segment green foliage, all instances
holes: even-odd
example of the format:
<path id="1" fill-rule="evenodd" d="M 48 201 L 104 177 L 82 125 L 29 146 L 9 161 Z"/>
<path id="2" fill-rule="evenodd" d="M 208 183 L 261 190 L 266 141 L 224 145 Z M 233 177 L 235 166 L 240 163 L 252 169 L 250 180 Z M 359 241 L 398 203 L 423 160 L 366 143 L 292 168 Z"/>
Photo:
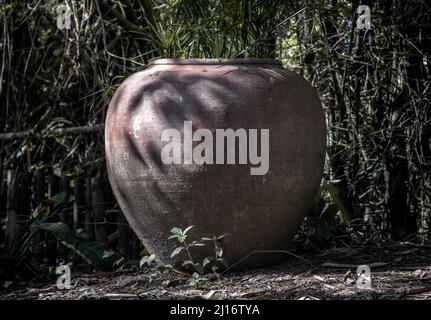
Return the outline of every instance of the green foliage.
<path id="1" fill-rule="evenodd" d="M 190 286 L 197 286 L 202 283 L 206 282 L 209 279 L 196 272 L 194 272 L 189 279 L 188 282 Z"/>
<path id="2" fill-rule="evenodd" d="M 38 230 L 42 230 L 54 235 L 57 240 L 63 245 L 80 255 L 85 261 L 99 270 L 111 270 L 118 267 L 124 262 L 124 258 L 117 252 L 111 249 L 105 244 L 93 241 L 89 235 L 83 229 L 71 230 L 67 224 L 60 222 L 49 222 L 56 219 L 65 205 L 74 201 L 66 193 L 62 192 L 51 197 L 42 202 L 33 212 L 31 217 L 29 230 L 24 234 L 22 238 L 15 242 L 16 246 L 12 247 L 8 256 L 23 264 L 27 259 L 33 238 Z"/>
<path id="3" fill-rule="evenodd" d="M 176 227 L 172 228 L 171 231 L 172 235 L 167 239 L 177 239 L 179 242 L 184 243 L 187 238 L 187 234 L 193 227 L 194 226 L 190 226 L 183 230 L 181 229 Z"/>
<path id="4" fill-rule="evenodd" d="M 199 241 L 193 241 L 189 243 L 187 240 L 189 231 L 194 227 L 190 226 L 183 230 L 181 228 L 175 227 L 171 229 L 172 235 L 167 239 L 176 239 L 181 245 L 173 250 L 170 258 L 173 258 L 184 251 L 186 254 L 186 259 L 182 263 L 182 268 L 190 268 L 200 274 L 204 274 L 206 270 L 211 270 L 212 274 L 217 274 L 222 265 L 225 268 L 229 267 L 226 261 L 223 257 L 223 250 L 219 243 L 228 235 L 202 237 Z M 202 262 L 196 262 L 193 257 L 190 249 L 194 247 L 206 247 L 206 243 L 212 243 L 214 255 L 212 256 L 205 257 Z"/>
<path id="5" fill-rule="evenodd" d="M 169 264 L 163 264 L 159 263 L 156 267 L 151 268 L 151 272 L 152 271 L 149 276 L 149 282 L 152 282 L 154 278 L 155 279 L 159 278 L 164 275 L 165 275 L 173 270 L 173 267 Z"/>
<path id="6" fill-rule="evenodd" d="M 146 254 L 142 256 L 142 257 L 139 264 L 139 268 L 144 269 L 142 268 L 147 268 L 149 271 L 149 277 L 148 275 L 149 282 L 151 282 L 155 279 L 157 279 L 166 274 L 172 271 L 173 267 L 169 264 L 165 264 L 158 262 L 156 262 L 156 258 L 154 254 L 150 255 Z"/>
<path id="7" fill-rule="evenodd" d="M 89 235 L 82 229 L 72 230 L 64 223 L 60 222 L 50 223 L 46 222 L 44 223 L 33 223 L 31 229 L 35 229 L 47 231 L 51 233 L 65 246 L 71 249 L 78 254 L 89 264 L 93 266 L 97 270 L 112 270 L 118 267 L 124 260 L 121 254 L 110 248 L 105 244 L 90 240 Z"/>
<path id="8" fill-rule="evenodd" d="M 212 276 L 219 278 L 220 276 L 219 269 L 228 269 L 228 265 L 223 256 L 223 250 L 220 246 L 220 241 L 226 237 L 227 235 L 202 237 L 199 241 L 189 241 L 189 233 L 193 228 L 195 226 L 190 226 L 184 229 L 177 227 L 171 228 L 171 234 L 168 239 L 175 240 L 181 245 L 174 249 L 171 254 L 171 258 L 175 258 L 182 253 L 185 254 L 185 260 L 179 261 L 181 268 L 191 274 L 188 280 L 189 286 L 197 286 L 209 279 L 203 275 L 210 271 Z M 145 255 L 140 259 L 140 268 L 150 268 L 149 282 L 173 270 L 173 266 L 169 264 L 155 263 L 155 254 Z M 202 262 L 196 262 L 196 260 L 193 256 L 190 249 L 194 247 L 205 247 L 207 243 L 212 243 L 214 255 L 204 258 Z"/>
<path id="9" fill-rule="evenodd" d="M 59 215 L 60 212 L 64 205 L 72 201 L 65 192 L 61 192 L 45 200 L 35 208 L 31 215 L 29 223 L 30 227 L 29 229 L 17 243 L 18 247 L 12 247 L 10 253 L 10 257 L 14 256 L 21 261 L 24 261 L 29 252 L 32 240 L 36 232 L 36 229 L 31 227 L 33 226 L 42 224 L 55 217 Z"/>
<path id="10" fill-rule="evenodd" d="M 264 1 L 256 0 L 242 0 L 230 1 L 208 0 L 199 1 L 180 0 L 176 1 L 161 1 L 160 5 L 155 8 L 159 21 L 153 29 L 164 57 L 173 58 L 229 58 L 237 56 L 252 57 L 274 57 L 275 32 L 279 23 L 290 13 L 295 12 L 296 8 L 290 3 L 279 0 Z"/>
<path id="11" fill-rule="evenodd" d="M 324 182 L 315 197 L 313 201 L 306 219 L 307 237 L 306 246 L 311 245 L 319 246 L 330 240 L 336 224 L 336 217 L 339 216 L 342 223 L 346 225 L 347 229 L 351 227 L 351 221 L 350 214 L 345 207 L 339 197 L 339 192 L 336 183 Z"/>
<path id="12" fill-rule="evenodd" d="M 351 220 L 350 215 L 346 208 L 340 199 L 339 192 L 339 190 L 335 184 L 328 183 L 324 183 L 323 187 L 329 194 L 333 203 L 332 207 L 332 209 L 330 205 L 329 208 L 331 208 L 331 212 L 335 212 L 335 208 L 337 209 L 339 213 L 343 223 L 347 225 L 349 228 L 351 225 Z M 329 210 L 327 210 L 321 214 L 323 214 L 323 215 Z"/>
<path id="13" fill-rule="evenodd" d="M 153 254 L 151 255 L 146 255 L 141 258 L 139 265 L 140 268 L 146 267 L 150 267 L 153 263 L 155 258 L 155 255 Z"/>

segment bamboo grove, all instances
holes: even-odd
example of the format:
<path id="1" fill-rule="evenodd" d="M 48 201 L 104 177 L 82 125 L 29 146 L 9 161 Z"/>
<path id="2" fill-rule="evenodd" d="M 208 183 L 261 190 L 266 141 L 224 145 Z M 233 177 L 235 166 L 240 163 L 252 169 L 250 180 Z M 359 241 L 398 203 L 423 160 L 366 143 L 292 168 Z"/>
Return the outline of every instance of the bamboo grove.
<path id="1" fill-rule="evenodd" d="M 431 125 L 429 60 L 431 53 L 431 6 L 424 0 L 403 1 L 391 0 L 366 1 L 320 0 L 289 1 L 285 0 L 151 0 L 0 1 L 0 134 L 27 131 L 26 137 L 0 140 L 0 174 L 1 214 L 5 209 L 6 170 L 11 167 L 19 168 L 21 181 L 27 179 L 35 169 L 74 176 L 86 173 L 96 174 L 105 179 L 103 136 L 100 131 L 70 135 L 55 135 L 54 130 L 70 127 L 103 125 L 108 102 L 116 88 L 126 76 L 141 69 L 153 58 L 218 58 L 251 57 L 278 58 L 286 66 L 299 72 L 313 84 L 324 103 L 328 126 L 328 149 L 324 181 L 304 227 L 307 232 L 307 244 L 316 245 L 329 244 L 342 232 L 343 241 L 365 243 L 391 239 L 422 241 L 429 239 L 431 200 Z M 371 8 L 371 30 L 356 30 L 357 8 L 361 4 Z M 69 6 L 72 12 L 71 28 L 62 30 L 57 27 L 58 14 L 55 8 L 61 4 Z"/>

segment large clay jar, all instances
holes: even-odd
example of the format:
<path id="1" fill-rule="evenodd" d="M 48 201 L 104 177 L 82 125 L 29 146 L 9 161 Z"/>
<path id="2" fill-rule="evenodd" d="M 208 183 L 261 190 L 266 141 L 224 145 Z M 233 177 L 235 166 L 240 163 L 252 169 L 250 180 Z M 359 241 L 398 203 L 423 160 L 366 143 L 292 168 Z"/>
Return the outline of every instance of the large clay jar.
<path id="1" fill-rule="evenodd" d="M 164 263 L 171 263 L 185 258 L 184 252 L 172 259 L 170 255 L 178 245 L 174 240 L 167 240 L 173 227 L 185 228 L 192 225 L 188 240 L 192 241 L 208 235 L 228 235 L 220 245 L 223 249 L 223 256 L 231 266 L 242 260 L 241 266 L 254 267 L 276 263 L 281 257 L 279 250 L 286 250 L 303 220 L 321 180 L 326 146 L 326 123 L 320 100 L 311 85 L 299 75 L 283 68 L 279 61 L 267 59 L 175 59 L 153 60 L 146 69 L 128 77 L 117 90 L 110 104 L 106 120 L 105 135 L 107 166 L 111 185 L 122 211 L 133 229 L 148 250 Z M 160 153 L 169 141 L 162 141 L 162 131 L 176 128 L 181 134 L 182 148 L 188 143 L 196 147 L 201 141 L 190 142 L 191 136 L 184 131 L 184 123 L 191 120 L 193 132 L 199 129 L 209 129 L 213 135 L 214 151 L 216 144 L 216 129 L 257 129 L 261 135 L 263 129 L 269 129 L 269 166 L 266 174 L 251 174 L 250 168 L 257 167 L 249 162 L 239 164 L 237 144 L 232 152 L 237 151 L 235 164 L 198 163 L 185 160 L 183 155 L 181 164 L 166 164 Z M 211 243 L 206 246 L 193 248 L 192 254 L 196 261 L 213 254 Z M 256 150 L 262 150 L 262 144 L 260 139 Z"/>

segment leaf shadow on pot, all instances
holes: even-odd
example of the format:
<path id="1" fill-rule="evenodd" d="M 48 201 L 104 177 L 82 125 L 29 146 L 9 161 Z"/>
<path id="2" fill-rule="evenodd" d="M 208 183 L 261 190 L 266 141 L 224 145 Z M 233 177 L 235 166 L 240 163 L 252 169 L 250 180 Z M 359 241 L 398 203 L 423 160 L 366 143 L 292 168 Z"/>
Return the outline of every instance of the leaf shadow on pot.
<path id="1" fill-rule="evenodd" d="M 184 121 L 193 121 L 193 130 L 204 128 L 212 130 L 219 128 L 263 128 L 274 119 L 274 115 L 265 95 L 269 92 L 270 77 L 276 77 L 280 72 L 273 72 L 264 68 L 229 66 L 229 74 L 222 67 L 218 73 L 201 71 L 207 67 L 203 66 L 200 70 L 189 73 L 180 71 L 172 72 L 152 72 L 148 69 L 129 78 L 119 89 L 110 111 L 121 123 L 115 125 L 118 131 L 117 141 L 124 138 L 120 149 L 129 152 L 130 177 L 134 180 L 117 182 L 120 186 L 116 188 L 118 201 L 139 237 L 150 251 L 169 258 L 173 246 L 166 241 L 172 227 L 177 226 L 183 228 L 194 224 L 201 234 L 233 234 L 230 247 L 242 246 L 241 256 L 251 250 L 258 249 L 263 245 L 252 234 L 259 225 L 266 229 L 268 223 L 251 204 L 263 197 L 253 197 L 257 187 L 264 188 L 262 183 L 245 187 L 242 183 L 252 181 L 251 177 L 244 180 L 240 177 L 248 176 L 248 171 L 241 167 L 235 171 L 236 166 L 221 164 L 211 166 L 189 165 L 165 165 L 161 160 L 162 143 L 160 134 L 165 129 L 175 128 L 183 133 Z M 250 218 L 249 209 L 256 211 L 253 216 L 255 228 L 244 228 Z M 133 135 L 133 121 L 136 117 L 139 121 L 139 134 Z M 263 94 L 260 100 L 254 99 L 257 90 Z M 241 78 L 242 73 L 247 73 L 247 81 Z M 282 227 L 276 224 L 267 230 Z M 225 251 L 229 256 L 229 245 Z M 282 71 L 279 76 L 287 76 Z M 254 176 L 254 180 L 263 178 Z M 239 239 L 235 233 L 241 234 Z"/>

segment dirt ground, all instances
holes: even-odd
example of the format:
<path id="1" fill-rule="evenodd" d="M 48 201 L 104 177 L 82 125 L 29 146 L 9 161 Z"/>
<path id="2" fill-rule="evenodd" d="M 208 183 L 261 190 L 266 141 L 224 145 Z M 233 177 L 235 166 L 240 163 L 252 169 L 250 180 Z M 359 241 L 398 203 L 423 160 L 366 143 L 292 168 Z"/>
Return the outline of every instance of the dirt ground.
<path id="1" fill-rule="evenodd" d="M 431 299 L 431 247 L 418 246 L 411 244 L 402 244 L 395 247 L 364 247 L 333 249 L 317 253 L 301 255 L 306 261 L 290 256 L 281 265 L 269 268 L 246 271 L 227 272 L 218 278 L 210 278 L 196 286 L 189 285 L 190 276 L 175 272 L 170 272 L 164 275 L 150 279 L 150 270 L 132 270 L 107 273 L 72 274 L 73 289 L 59 290 L 54 283 L 33 287 L 25 287 L 19 290 L 1 294 L 0 299 L 37 299 L 42 300 L 65 299 L 290 299 L 294 300 L 309 299 L 419 299 L 424 300 Z M 368 265 L 371 270 L 371 289 L 358 289 L 356 270 L 358 265 Z"/>

